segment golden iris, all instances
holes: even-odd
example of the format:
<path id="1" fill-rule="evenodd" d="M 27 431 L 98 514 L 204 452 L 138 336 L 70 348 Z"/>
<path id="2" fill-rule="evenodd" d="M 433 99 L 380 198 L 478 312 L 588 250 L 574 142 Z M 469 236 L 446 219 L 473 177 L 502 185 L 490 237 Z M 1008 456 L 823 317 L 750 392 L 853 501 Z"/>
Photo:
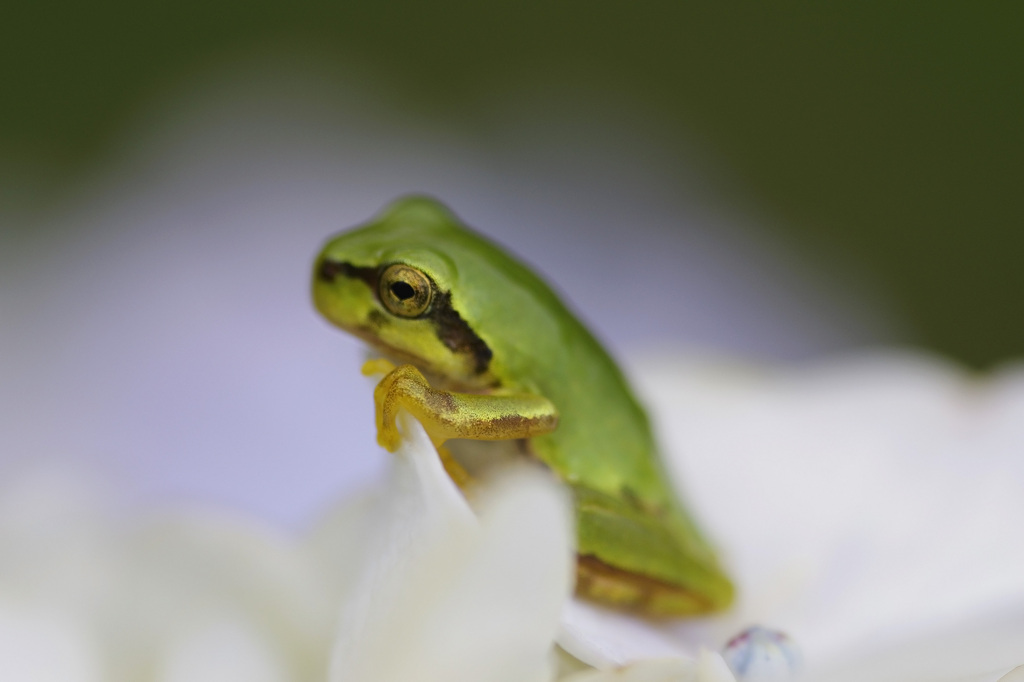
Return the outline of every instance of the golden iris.
<path id="1" fill-rule="evenodd" d="M 404 264 L 393 264 L 384 269 L 379 280 L 379 297 L 386 308 L 396 315 L 403 317 L 416 317 L 423 314 L 429 307 L 432 299 L 433 288 L 430 280 L 422 271 Z"/>

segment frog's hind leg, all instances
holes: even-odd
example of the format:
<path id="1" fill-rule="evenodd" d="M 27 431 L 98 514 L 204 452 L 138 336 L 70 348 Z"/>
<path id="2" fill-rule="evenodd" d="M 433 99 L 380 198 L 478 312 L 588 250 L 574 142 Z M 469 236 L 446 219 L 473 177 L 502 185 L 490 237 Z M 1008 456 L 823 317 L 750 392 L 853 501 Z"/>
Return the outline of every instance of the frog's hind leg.
<path id="1" fill-rule="evenodd" d="M 717 610 L 716 605 L 711 600 L 677 585 L 613 567 L 592 555 L 580 555 L 577 562 L 576 591 L 579 596 L 617 608 L 641 613 L 647 616 L 675 617 L 701 615 Z"/>
<path id="2" fill-rule="evenodd" d="M 686 616 L 708 613 L 724 609 L 731 603 L 734 593 L 732 584 L 722 571 L 711 549 L 685 517 L 664 509 L 660 511 L 638 507 L 628 500 L 579 486 L 574 486 L 578 536 L 577 591 L 580 595 L 616 607 L 640 612 L 652 616 Z"/>

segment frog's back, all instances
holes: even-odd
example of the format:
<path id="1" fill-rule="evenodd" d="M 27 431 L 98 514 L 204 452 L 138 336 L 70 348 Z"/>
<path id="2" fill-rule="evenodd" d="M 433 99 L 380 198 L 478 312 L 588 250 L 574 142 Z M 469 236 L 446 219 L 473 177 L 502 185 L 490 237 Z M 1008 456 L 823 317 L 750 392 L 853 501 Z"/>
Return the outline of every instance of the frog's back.
<path id="1" fill-rule="evenodd" d="M 560 425 L 553 433 L 533 439 L 533 451 L 573 486 L 577 514 L 579 563 L 578 590 L 595 598 L 662 615 L 698 614 L 725 608 L 732 601 L 733 587 L 718 565 L 716 557 L 675 494 L 653 438 L 648 421 L 621 372 L 602 347 L 576 319 L 567 313 L 567 323 L 575 327 L 563 335 L 565 370 L 534 377 L 541 390 L 560 410 Z"/>

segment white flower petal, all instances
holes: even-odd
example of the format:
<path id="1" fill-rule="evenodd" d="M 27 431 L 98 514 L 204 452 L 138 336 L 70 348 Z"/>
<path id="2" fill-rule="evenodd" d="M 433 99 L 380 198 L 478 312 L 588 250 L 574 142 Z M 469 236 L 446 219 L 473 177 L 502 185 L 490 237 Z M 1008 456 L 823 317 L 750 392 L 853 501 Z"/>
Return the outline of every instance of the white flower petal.
<path id="1" fill-rule="evenodd" d="M 164 654 L 169 642 L 190 641 L 218 622 L 243 623 L 253 636 L 273 645 L 267 656 L 284 661 L 290 674 L 323 678 L 331 640 L 329 630 L 336 617 L 336 604 L 323 603 L 317 567 L 300 552 L 297 544 L 265 527 L 208 511 L 193 510 L 147 521 L 125 540 L 124 562 L 117 577 L 117 586 L 96 616 L 121 679 L 133 680 Z"/>
<path id="2" fill-rule="evenodd" d="M 0 612 L 61 613 L 62 633 L 78 632 L 89 641 L 91 662 L 104 682 L 133 682 L 151 675 L 171 648 L 220 621 L 242 623 L 266 644 L 267 655 L 284 660 L 289 674 L 310 680 L 324 679 L 337 601 L 324 602 L 319 565 L 300 551 L 300 544 L 260 524 L 208 510 L 182 510 L 157 516 L 148 515 L 128 523 L 103 513 L 84 486 L 71 483 L 64 476 L 32 475 L 9 487 L 0 497 Z M 63 660 L 76 659 L 70 652 Z"/>
<path id="3" fill-rule="evenodd" d="M 997 682 L 1024 682 L 1024 663 L 1008 672 L 997 680 Z"/>
<path id="4" fill-rule="evenodd" d="M 277 647 L 245 622 L 226 620 L 213 623 L 204 628 L 194 630 L 177 642 L 167 651 L 158 676 L 159 682 L 285 682 L 291 678 L 283 661 L 275 655 Z"/>
<path id="5" fill-rule="evenodd" d="M 558 638 L 559 645 L 567 652 L 591 666 L 602 669 L 611 669 L 647 659 L 669 657 L 690 657 L 698 650 L 674 634 L 659 627 L 658 623 L 649 620 L 603 607 L 579 598 L 573 598 L 566 603 L 563 613 L 562 629 Z"/>
<path id="6" fill-rule="evenodd" d="M 29 611 L 22 608 L 5 608 L 0 605 L 0 679 L 21 682 L 99 682 L 102 678 L 97 648 L 86 630 L 69 615 L 42 611 Z"/>
<path id="7" fill-rule="evenodd" d="M 697 658 L 696 665 L 696 673 L 695 682 L 736 682 L 735 678 L 720 654 L 705 649 L 700 652 Z"/>
<path id="8" fill-rule="evenodd" d="M 1001 670 L 966 676 L 947 677 L 928 677 L 926 682 L 1024 682 L 1024 669 L 1019 667 L 1008 671 L 1004 669 Z"/>
<path id="9" fill-rule="evenodd" d="M 77 473 L 47 469 L 30 472 L 4 480 L 0 493 L 0 601 L 5 598 L 37 608 L 51 608 L 60 613 L 91 609 L 113 586 L 110 578 L 117 570 L 121 556 L 120 542 L 97 491 L 86 485 Z"/>
<path id="10" fill-rule="evenodd" d="M 453 631 L 429 627 L 422 643 L 424 654 L 451 666 L 437 679 L 500 680 L 515 682 L 542 678 L 558 630 L 562 606 L 572 587 L 574 563 L 572 528 L 568 502 L 559 485 L 542 472 L 520 471 L 489 486 L 481 503 L 481 532 L 472 554 L 463 567 L 455 567 L 452 594 L 433 612 L 439 623 L 452 623 Z"/>
<path id="11" fill-rule="evenodd" d="M 605 670 L 580 671 L 560 678 L 559 682 L 737 682 L 720 655 L 705 649 L 700 651 L 696 660 L 674 657 L 640 660 L 627 665 Z"/>
<path id="12" fill-rule="evenodd" d="M 642 366 L 640 383 L 685 496 L 723 552 L 739 583 L 739 602 L 730 614 L 715 620 L 709 641 L 721 641 L 752 621 L 789 632 L 804 652 L 811 678 L 828 663 L 915 639 L 937 630 L 964 631 L 964 623 L 1000 619 L 1004 613 L 1024 612 L 1024 482 L 1024 383 L 1018 370 L 982 383 L 941 362 L 914 356 L 889 355 L 782 372 L 668 358 L 651 359 Z M 996 667 L 1002 658 L 976 659 L 966 671 Z M 682 637 L 695 631 L 693 623 L 676 628 Z"/>
<path id="13" fill-rule="evenodd" d="M 381 496 L 385 491 L 383 485 L 372 485 L 345 498 L 321 518 L 304 540 L 304 548 L 307 554 L 320 569 L 320 586 L 322 599 L 339 606 L 362 572 L 365 561 L 376 540 L 374 532 L 379 528 L 379 521 L 374 518 L 381 510 Z"/>
<path id="14" fill-rule="evenodd" d="M 896 640 L 883 649 L 874 648 L 864 653 L 852 645 L 847 655 L 827 666 L 820 666 L 813 676 L 814 682 L 854 682 L 867 679 L 883 682 L 906 682 L 910 680 L 948 682 L 972 679 L 979 676 L 989 682 L 995 680 L 1014 666 L 1024 663 L 1024 614 L 1011 613 L 1001 618 L 988 621 L 961 624 L 943 633 L 924 636 L 909 640 L 905 638 Z"/>
<path id="15" fill-rule="evenodd" d="M 388 493 L 382 500 L 379 546 L 373 549 L 362 580 L 345 603 L 332 665 L 332 679 L 341 682 L 383 682 L 410 679 L 424 682 L 457 680 L 526 682 L 546 678 L 561 607 L 570 590 L 573 563 L 570 514 L 562 489 L 544 475 L 521 473 L 486 492 L 479 522 L 441 466 L 437 453 L 419 424 L 406 415 L 400 419 L 405 437 L 392 466 Z"/>
<path id="16" fill-rule="evenodd" d="M 691 660 L 676 658 L 664 658 L 639 661 L 631 664 L 613 669 L 603 670 L 582 671 L 563 678 L 558 682 L 694 682 L 696 675 L 696 663 Z"/>

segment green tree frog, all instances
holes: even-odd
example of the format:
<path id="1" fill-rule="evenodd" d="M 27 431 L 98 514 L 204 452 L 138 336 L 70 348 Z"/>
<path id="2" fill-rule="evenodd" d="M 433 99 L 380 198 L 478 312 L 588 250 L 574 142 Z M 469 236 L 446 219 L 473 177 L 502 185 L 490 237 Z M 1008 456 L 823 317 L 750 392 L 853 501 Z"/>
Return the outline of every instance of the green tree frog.
<path id="1" fill-rule="evenodd" d="M 315 306 L 330 322 L 360 338 L 385 357 L 369 362 L 364 372 L 387 371 L 375 390 L 377 439 L 384 448 L 395 450 L 399 437 L 395 421 L 398 408 L 405 408 L 421 422 L 442 455 L 449 474 L 462 486 L 472 477 L 442 442 L 503 441 L 521 455 L 538 458 L 562 479 L 572 492 L 577 524 L 577 593 L 592 600 L 654 616 L 683 616 L 712 612 L 729 606 L 734 590 L 711 549 L 671 489 L 646 416 L 617 366 L 593 336 L 540 277 L 497 245 L 467 227 L 444 206 L 427 197 L 408 197 L 395 202 L 368 223 L 330 239 L 315 262 L 312 287 Z"/>

